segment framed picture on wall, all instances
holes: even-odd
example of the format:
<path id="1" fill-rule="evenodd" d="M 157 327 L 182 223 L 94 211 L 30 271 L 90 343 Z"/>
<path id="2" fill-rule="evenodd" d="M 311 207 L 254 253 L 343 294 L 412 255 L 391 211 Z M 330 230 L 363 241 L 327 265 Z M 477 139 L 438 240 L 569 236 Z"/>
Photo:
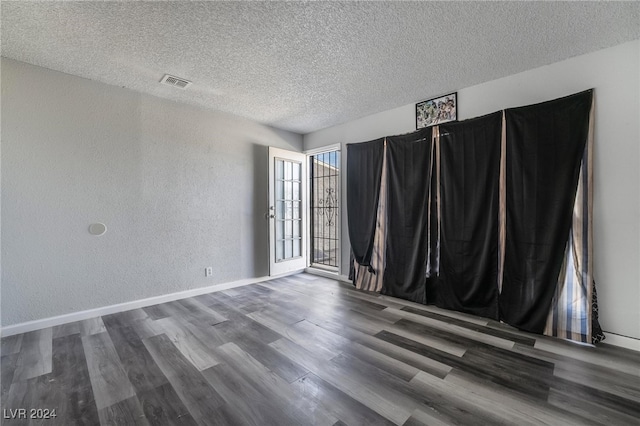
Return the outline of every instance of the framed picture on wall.
<path id="1" fill-rule="evenodd" d="M 418 129 L 457 120 L 457 92 L 455 92 L 450 94 L 424 101 L 416 104 L 416 129 Z"/>

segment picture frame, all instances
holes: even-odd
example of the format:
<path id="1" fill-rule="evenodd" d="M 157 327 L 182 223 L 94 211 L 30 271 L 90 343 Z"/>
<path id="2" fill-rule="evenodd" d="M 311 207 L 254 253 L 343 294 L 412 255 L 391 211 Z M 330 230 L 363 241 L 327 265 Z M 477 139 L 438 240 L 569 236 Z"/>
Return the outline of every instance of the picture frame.
<path id="1" fill-rule="evenodd" d="M 419 129 L 453 121 L 457 121 L 457 92 L 453 92 L 453 93 L 441 96 L 417 103 L 416 106 L 416 129 Z"/>

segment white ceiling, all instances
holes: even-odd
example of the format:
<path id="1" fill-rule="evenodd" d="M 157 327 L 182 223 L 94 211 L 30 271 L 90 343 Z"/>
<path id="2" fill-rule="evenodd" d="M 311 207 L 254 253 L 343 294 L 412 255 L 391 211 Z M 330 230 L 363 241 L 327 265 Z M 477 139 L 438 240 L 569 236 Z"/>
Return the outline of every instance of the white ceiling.
<path id="1" fill-rule="evenodd" d="M 640 38 L 640 2 L 289 2 L 12 2 L 2 1 L 2 56 L 165 98 L 240 115 L 273 126 L 303 134 L 354 119 L 631 40 Z M 193 81 L 193 85 L 184 91 L 157 83 L 166 72 Z"/>

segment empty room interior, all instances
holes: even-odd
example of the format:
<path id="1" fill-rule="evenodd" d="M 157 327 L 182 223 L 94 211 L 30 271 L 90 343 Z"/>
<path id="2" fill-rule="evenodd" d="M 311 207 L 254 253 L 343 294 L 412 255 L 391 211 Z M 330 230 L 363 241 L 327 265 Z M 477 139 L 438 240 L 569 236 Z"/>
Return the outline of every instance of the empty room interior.
<path id="1" fill-rule="evenodd" d="M 1 425 L 596 425 L 640 425 L 640 2 L 133 2 L 1 1 L 0 289 Z"/>

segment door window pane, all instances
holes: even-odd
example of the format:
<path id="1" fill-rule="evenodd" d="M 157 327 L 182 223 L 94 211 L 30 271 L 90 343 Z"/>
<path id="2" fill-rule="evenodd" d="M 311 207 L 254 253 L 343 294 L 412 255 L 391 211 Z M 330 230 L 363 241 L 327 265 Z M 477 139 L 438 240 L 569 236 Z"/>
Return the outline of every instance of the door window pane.
<path id="1" fill-rule="evenodd" d="M 296 220 L 292 222 L 293 224 L 293 237 L 297 237 L 295 238 L 301 237 L 301 231 L 302 221 L 300 220 Z"/>
<path id="2" fill-rule="evenodd" d="M 284 195 L 286 200 L 290 200 L 293 199 L 293 191 L 292 186 L 293 188 L 293 182 L 287 181 L 285 181 L 284 184 Z"/>
<path id="3" fill-rule="evenodd" d="M 291 204 L 293 204 L 293 219 L 301 219 L 300 202 L 295 201 Z"/>
<path id="4" fill-rule="evenodd" d="M 292 178 L 292 162 L 286 161 L 285 164 L 285 168 L 284 179 L 287 180 L 291 180 Z"/>
<path id="5" fill-rule="evenodd" d="M 301 164 L 299 163 L 294 163 L 293 166 L 293 180 L 300 180 L 301 178 Z"/>
<path id="6" fill-rule="evenodd" d="M 300 182 L 293 182 L 293 188 L 292 199 L 295 200 L 300 200 Z"/>
<path id="7" fill-rule="evenodd" d="M 293 240 L 286 240 L 284 241 L 285 245 L 285 258 L 291 258 L 293 255 Z"/>
<path id="8" fill-rule="evenodd" d="M 293 242 L 293 255 L 294 257 L 298 257 L 301 256 L 301 239 L 294 239 Z"/>
<path id="9" fill-rule="evenodd" d="M 276 239 L 280 239 L 284 237 L 284 221 L 280 220 L 276 220 Z"/>

